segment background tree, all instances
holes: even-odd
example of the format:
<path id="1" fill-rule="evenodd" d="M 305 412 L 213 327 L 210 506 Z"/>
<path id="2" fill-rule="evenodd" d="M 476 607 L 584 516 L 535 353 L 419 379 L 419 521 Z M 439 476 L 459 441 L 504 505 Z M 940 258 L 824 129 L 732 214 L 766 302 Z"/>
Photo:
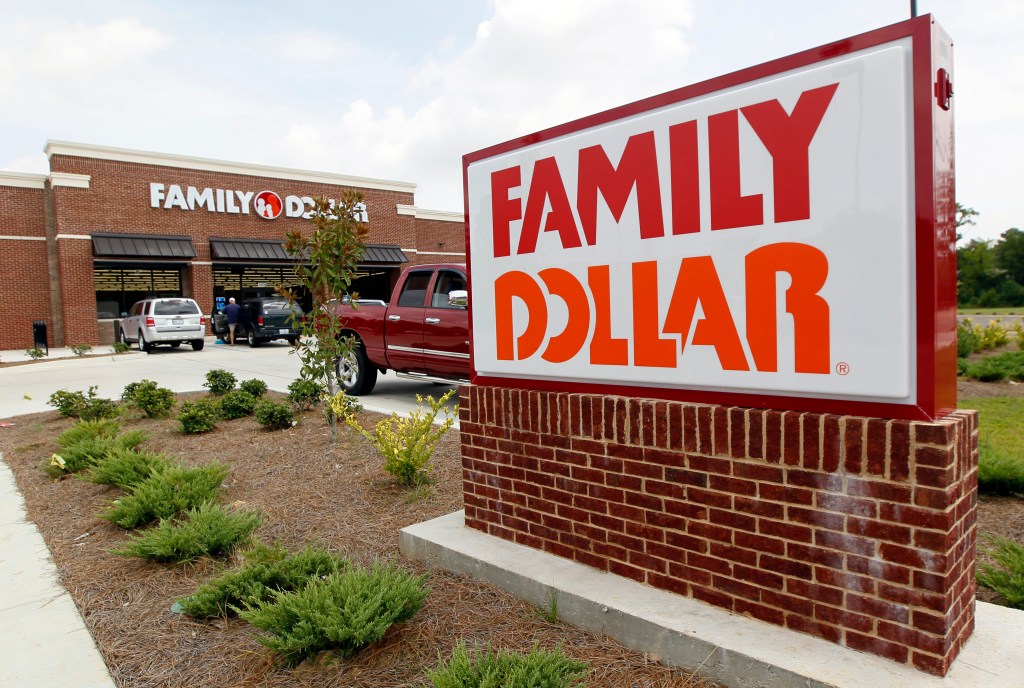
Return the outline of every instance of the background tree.
<path id="1" fill-rule="evenodd" d="M 285 250 L 297 261 L 295 272 L 301 284 L 312 297 L 312 308 L 301 324 L 302 336 L 295 349 L 301 360 L 300 379 L 320 384 L 329 394 L 336 389 L 336 360 L 351 352 L 354 342 L 340 335 L 343 323 L 331 305 L 333 300 L 351 296 L 350 289 L 356 274 L 357 266 L 365 251 L 364 238 L 368 231 L 366 225 L 357 220 L 364 203 L 362 193 L 348 190 L 333 206 L 326 198 L 315 199 L 311 219 L 314 229 L 308 238 L 298 231 L 289 232 L 284 243 Z M 282 294 L 294 304 L 297 295 L 282 287 Z M 332 436 L 336 430 L 336 415 L 328 413 Z"/>
<path id="2" fill-rule="evenodd" d="M 963 235 L 959 230 L 963 227 L 975 226 L 976 223 L 974 218 L 980 215 L 978 211 L 972 208 L 967 207 L 958 202 L 956 204 L 956 229 L 958 230 L 956 234 L 956 241 L 959 242 Z"/>
<path id="3" fill-rule="evenodd" d="M 957 250 L 958 293 L 958 302 L 962 305 L 981 307 L 990 307 L 999 305 L 999 289 L 1004 278 L 1003 272 L 996 265 L 996 254 L 991 242 L 987 240 L 974 239 Z"/>

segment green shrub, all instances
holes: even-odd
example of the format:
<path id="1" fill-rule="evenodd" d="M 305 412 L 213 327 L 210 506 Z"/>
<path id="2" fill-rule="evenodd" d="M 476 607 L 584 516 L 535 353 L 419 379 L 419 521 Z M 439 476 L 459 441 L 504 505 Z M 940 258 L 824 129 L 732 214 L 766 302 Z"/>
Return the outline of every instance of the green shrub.
<path id="1" fill-rule="evenodd" d="M 115 501 L 102 517 L 124 528 L 135 528 L 159 519 L 170 518 L 185 510 L 195 508 L 204 503 L 215 499 L 221 484 L 230 471 L 227 467 L 215 461 L 205 466 L 190 468 L 172 464 L 135 485 L 129 494 Z"/>
<path id="2" fill-rule="evenodd" d="M 957 359 L 957 374 L 961 377 L 966 375 L 969 365 L 967 359 L 962 357 Z"/>
<path id="3" fill-rule="evenodd" d="M 141 450 L 119 448 L 108 452 L 93 465 L 86 475 L 86 479 L 94 483 L 115 485 L 129 491 L 148 478 L 167 469 L 172 463 L 171 459 L 161 454 L 155 454 Z"/>
<path id="4" fill-rule="evenodd" d="M 979 460 L 978 481 L 979 491 L 986 494 L 999 495 L 1024 494 L 1024 458 L 1014 456 L 999 450 L 987 438 L 981 440 L 979 444 Z"/>
<path id="5" fill-rule="evenodd" d="M 232 419 L 243 417 L 253 413 L 256 405 L 256 399 L 248 392 L 241 390 L 234 390 L 221 397 L 219 405 L 221 418 Z"/>
<path id="6" fill-rule="evenodd" d="M 247 392 L 257 399 L 261 398 L 268 390 L 267 384 L 262 380 L 254 378 L 241 382 L 239 386 L 240 390 Z"/>
<path id="7" fill-rule="evenodd" d="M 323 549 L 309 546 L 295 553 L 290 553 L 281 546 L 258 545 L 245 555 L 245 563 L 241 568 L 227 573 L 199 587 L 193 594 L 178 601 L 184 613 L 196 618 L 208 618 L 225 615 L 240 608 L 249 608 L 273 598 L 273 591 L 295 591 L 305 586 L 310 580 L 324 577 L 338 572 L 344 563 L 340 557 Z"/>
<path id="8" fill-rule="evenodd" d="M 111 551 L 115 554 L 142 558 L 153 561 L 178 563 L 192 561 L 204 555 L 217 556 L 230 553 L 235 547 L 245 542 L 262 522 L 262 516 L 256 511 L 233 511 L 228 508 L 212 503 L 205 503 L 188 511 L 182 519 L 164 519 L 155 527 L 133 537 L 122 547 Z"/>
<path id="9" fill-rule="evenodd" d="M 130 350 L 130 346 L 127 342 L 115 341 L 112 345 L 112 349 L 113 353 L 118 354 L 126 353 Z"/>
<path id="10" fill-rule="evenodd" d="M 57 444 L 63 448 L 80 442 L 84 440 L 100 437 L 111 438 L 116 437 L 121 427 L 118 421 L 110 419 L 104 419 L 93 421 L 81 421 L 60 433 L 56 439 Z"/>
<path id="11" fill-rule="evenodd" d="M 985 350 L 997 348 L 1005 345 L 1009 343 L 1011 339 L 1010 333 L 1002 324 L 1001 319 L 993 319 L 980 331 L 980 349 Z"/>
<path id="12" fill-rule="evenodd" d="M 326 391 L 325 387 L 321 384 L 312 380 L 305 380 L 300 378 L 293 381 L 288 387 L 289 392 L 287 396 L 288 400 L 301 410 L 308 410 L 319 403 Z"/>
<path id="13" fill-rule="evenodd" d="M 1005 598 L 1007 605 L 1017 609 L 1024 609 L 1024 546 L 1008 539 L 998 538 L 991 538 L 992 547 L 984 551 L 995 560 L 995 565 L 991 564 L 981 563 L 977 577 L 979 583 L 984 586 L 993 589 Z"/>
<path id="14" fill-rule="evenodd" d="M 541 650 L 536 646 L 528 653 L 523 654 L 507 650 L 493 651 L 489 648 L 476 652 L 471 656 L 461 641 L 456 647 L 449 661 L 440 663 L 436 669 L 428 673 L 428 678 L 435 688 L 581 688 L 589 669 L 586 663 L 566 657 L 560 648 L 553 650 Z"/>
<path id="15" fill-rule="evenodd" d="M 52 456 L 43 469 L 53 477 L 75 473 L 92 466 L 114 451 L 133 449 L 146 441 L 147 437 L 143 432 L 136 430 L 127 432 L 117 437 L 99 433 L 108 432 L 108 428 L 103 426 L 83 429 L 76 426 L 62 433 L 57 439 L 62 448 Z M 69 438 L 77 438 L 72 443 Z M 62 440 L 69 443 L 62 445 Z"/>
<path id="16" fill-rule="evenodd" d="M 145 379 L 139 382 L 133 382 L 126 386 L 122 395 L 122 399 L 125 403 L 142 411 L 146 417 L 151 418 L 165 417 L 169 415 L 175 404 L 175 395 L 170 389 L 159 387 L 156 382 Z"/>
<path id="17" fill-rule="evenodd" d="M 267 634 L 259 637 L 259 642 L 282 656 L 287 664 L 293 665 L 324 650 L 335 649 L 347 657 L 381 638 L 393 624 L 410 618 L 419 610 L 428 593 L 424 585 L 427 576 L 413 576 L 392 565 L 377 562 L 371 569 L 352 564 L 338 573 L 310 581 L 305 587 L 293 592 L 274 592 L 272 601 L 259 602 L 253 608 L 239 612 L 240 617 Z"/>
<path id="18" fill-rule="evenodd" d="M 48 404 L 58 409 L 61 416 L 79 418 L 85 420 L 94 420 L 115 417 L 118 413 L 117 405 L 109 399 L 98 398 L 96 394 L 97 386 L 90 386 L 87 393 L 78 391 L 72 392 L 62 389 L 55 392 L 49 397 Z"/>
<path id="19" fill-rule="evenodd" d="M 269 430 L 277 430 L 290 428 L 295 424 L 294 411 L 289 405 L 268 400 L 258 402 L 255 408 L 255 418 L 260 425 Z"/>
<path id="20" fill-rule="evenodd" d="M 92 346 L 88 344 L 77 344 L 70 347 L 71 351 L 77 356 L 83 356 L 87 354 L 92 351 Z"/>
<path id="21" fill-rule="evenodd" d="M 424 398 L 417 394 L 418 407 L 406 419 L 392 413 L 391 418 L 377 423 L 372 434 L 361 427 L 355 417 L 350 415 L 346 419 L 346 423 L 362 435 L 381 453 L 385 460 L 385 470 L 393 476 L 403 485 L 412 487 L 430 482 L 430 461 L 436 444 L 452 425 L 457 410 L 451 411 L 444 406 L 456 390 L 450 390 L 437 401 L 430 396 L 425 398 L 431 409 L 423 411 Z M 445 419 L 440 425 L 434 426 L 435 419 L 442 410 L 445 414 Z"/>
<path id="22" fill-rule="evenodd" d="M 183 432 L 187 434 L 196 434 L 210 431 L 215 428 L 219 415 L 219 409 L 216 401 L 208 399 L 199 399 L 194 401 L 186 401 L 181 404 L 178 417 Z"/>
<path id="23" fill-rule="evenodd" d="M 1013 351 L 987 357 L 967 366 L 966 376 L 984 382 L 997 381 L 1007 379 L 1018 381 L 1024 381 L 1024 351 Z"/>
<path id="24" fill-rule="evenodd" d="M 227 370 L 219 369 L 215 369 L 207 372 L 206 376 L 206 381 L 203 386 L 209 388 L 211 395 L 220 396 L 234 389 L 237 381 L 236 376 Z"/>
<path id="25" fill-rule="evenodd" d="M 357 398 L 349 396 L 344 390 L 340 390 L 332 395 L 324 395 L 323 399 L 324 403 L 324 414 L 329 423 L 333 420 L 343 420 L 359 412 L 363 411 L 363 407 Z"/>
<path id="26" fill-rule="evenodd" d="M 29 348 L 24 352 L 32 359 L 35 360 L 48 356 L 47 351 L 41 348 L 37 347 Z"/>

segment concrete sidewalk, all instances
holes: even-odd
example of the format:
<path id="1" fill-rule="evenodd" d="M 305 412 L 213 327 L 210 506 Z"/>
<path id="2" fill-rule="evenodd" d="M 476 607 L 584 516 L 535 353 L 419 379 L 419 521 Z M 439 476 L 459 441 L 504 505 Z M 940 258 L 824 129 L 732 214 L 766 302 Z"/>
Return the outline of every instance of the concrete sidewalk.
<path id="1" fill-rule="evenodd" d="M 33 686 L 43 688 L 111 688 L 115 685 L 71 596 L 61 585 L 47 546 L 35 525 L 26 520 L 24 501 L 16 486 L 13 474 L 0 453 L 0 595 L 0 644 L 4 649 L 4 660 L 0 665 L 0 686 Z"/>

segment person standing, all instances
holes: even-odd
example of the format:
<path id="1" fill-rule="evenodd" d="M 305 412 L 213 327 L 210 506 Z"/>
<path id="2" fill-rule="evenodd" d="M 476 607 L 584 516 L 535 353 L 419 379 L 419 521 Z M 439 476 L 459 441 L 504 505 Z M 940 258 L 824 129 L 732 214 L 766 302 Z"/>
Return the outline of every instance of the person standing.
<path id="1" fill-rule="evenodd" d="M 242 309 L 236 302 L 232 296 L 224 310 L 227 320 L 229 331 L 229 339 L 230 346 L 234 346 L 236 326 L 240 322 Z"/>

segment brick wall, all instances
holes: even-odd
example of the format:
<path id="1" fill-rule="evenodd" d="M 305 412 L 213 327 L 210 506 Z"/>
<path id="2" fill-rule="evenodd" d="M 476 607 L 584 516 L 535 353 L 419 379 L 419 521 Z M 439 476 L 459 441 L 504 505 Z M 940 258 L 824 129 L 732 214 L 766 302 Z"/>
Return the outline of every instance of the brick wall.
<path id="1" fill-rule="evenodd" d="M 64 346 L 72 346 L 78 344 L 97 344 L 99 341 L 92 257 L 92 242 L 84 239 L 70 238 L 58 238 L 57 243 L 58 270 L 63 308 Z"/>
<path id="2" fill-rule="evenodd" d="M 462 389 L 461 427 L 466 524 L 472 528 L 743 614 L 943 676 L 973 629 L 977 475 L 977 413 L 965 410 L 933 423 L 737 408 L 594 395 L 526 391 L 473 385 Z"/>
<path id="3" fill-rule="evenodd" d="M 44 189 L 0 186 L 0 320 L 4 334 L 0 349 L 25 349 L 33 346 L 32 321 L 51 320 L 46 237 L 44 218 Z M 54 345 L 52 329 L 48 328 L 49 345 Z"/>

